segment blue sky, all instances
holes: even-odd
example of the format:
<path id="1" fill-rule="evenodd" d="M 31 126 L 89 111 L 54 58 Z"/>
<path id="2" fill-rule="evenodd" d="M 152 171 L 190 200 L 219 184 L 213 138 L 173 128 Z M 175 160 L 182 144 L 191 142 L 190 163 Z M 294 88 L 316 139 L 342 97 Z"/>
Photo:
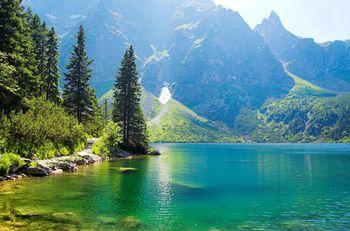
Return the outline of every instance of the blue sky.
<path id="1" fill-rule="evenodd" d="M 302 37 L 309 37 L 313 38 L 318 42 L 322 42 L 336 40 L 343 40 L 350 39 L 350 0 L 215 0 L 215 2 L 222 4 L 226 7 L 238 11 L 250 26 L 253 27 L 262 21 L 263 17 L 268 17 L 271 11 L 274 10 L 280 17 L 286 28 L 295 34 Z"/>

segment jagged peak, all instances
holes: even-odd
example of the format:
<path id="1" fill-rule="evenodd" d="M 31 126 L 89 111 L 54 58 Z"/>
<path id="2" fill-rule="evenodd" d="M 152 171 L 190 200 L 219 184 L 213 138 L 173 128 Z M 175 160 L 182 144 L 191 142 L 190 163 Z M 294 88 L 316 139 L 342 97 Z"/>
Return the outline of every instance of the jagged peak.
<path id="1" fill-rule="evenodd" d="M 280 22 L 281 21 L 279 16 L 275 11 L 271 11 L 269 18 L 270 21 L 279 21 Z"/>

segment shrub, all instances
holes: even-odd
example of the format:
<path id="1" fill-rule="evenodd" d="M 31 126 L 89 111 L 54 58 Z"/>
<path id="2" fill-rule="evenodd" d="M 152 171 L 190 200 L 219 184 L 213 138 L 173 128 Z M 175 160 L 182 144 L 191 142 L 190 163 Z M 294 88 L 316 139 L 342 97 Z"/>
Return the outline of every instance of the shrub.
<path id="1" fill-rule="evenodd" d="M 66 113 L 63 108 L 53 103 L 47 101 L 42 98 L 39 98 L 28 101 L 29 108 L 26 112 L 22 112 L 17 114 L 11 114 L 9 117 L 11 122 L 3 124 L 4 130 L 7 131 L 4 135 L 5 151 L 17 153 L 21 156 L 31 158 L 36 155 L 40 159 L 45 158 L 50 158 L 61 155 L 72 154 L 75 152 L 77 147 L 79 147 L 86 142 L 86 135 L 83 126 L 78 124 L 78 122 L 71 116 Z"/>
<path id="2" fill-rule="evenodd" d="M 103 156 L 107 156 L 111 154 L 111 150 L 119 149 L 118 148 L 118 146 L 122 139 L 120 132 L 121 130 L 119 126 L 115 123 L 113 122 L 109 122 L 106 126 L 103 131 L 103 133 L 99 140 L 95 143 L 92 149 L 94 154 Z"/>
<path id="3" fill-rule="evenodd" d="M 17 166 L 20 167 L 24 165 L 24 161 L 21 158 L 21 157 L 12 153 L 7 153 L 1 156 L 0 157 L 0 176 L 3 176 L 9 173 L 11 165 Z"/>

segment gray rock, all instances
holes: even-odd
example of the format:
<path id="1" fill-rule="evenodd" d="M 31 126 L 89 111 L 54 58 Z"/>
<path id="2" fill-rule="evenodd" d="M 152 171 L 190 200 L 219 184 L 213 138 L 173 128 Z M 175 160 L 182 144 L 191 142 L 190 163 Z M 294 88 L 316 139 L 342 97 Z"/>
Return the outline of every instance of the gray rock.
<path id="1" fill-rule="evenodd" d="M 83 165 L 88 164 L 88 161 L 84 159 L 78 159 L 72 162 L 75 164 L 78 165 Z"/>
<path id="2" fill-rule="evenodd" d="M 3 177 L 0 177 L 0 182 L 5 180 L 4 179 Z"/>
<path id="3" fill-rule="evenodd" d="M 52 170 L 51 175 L 59 175 L 63 174 L 63 170 L 61 169 L 57 169 L 53 171 Z"/>
<path id="4" fill-rule="evenodd" d="M 58 163 L 57 166 L 60 170 L 61 169 L 66 172 L 74 172 L 78 171 L 78 169 L 77 165 L 73 163 L 63 162 L 62 163 Z"/>
<path id="5" fill-rule="evenodd" d="M 150 152 L 149 151 L 148 155 L 154 156 L 158 156 L 161 155 L 160 151 L 158 150 Z"/>
<path id="6" fill-rule="evenodd" d="M 9 173 L 12 174 L 16 173 L 20 168 L 20 167 L 15 165 L 11 165 L 10 168 Z"/>
<path id="7" fill-rule="evenodd" d="M 25 171 L 26 174 L 28 175 L 42 177 L 48 176 L 49 174 L 46 170 L 40 167 L 28 167 Z"/>
<path id="8" fill-rule="evenodd" d="M 115 148 L 111 149 L 111 153 L 113 157 L 125 158 L 127 157 L 134 156 L 131 153 L 124 151 L 120 149 L 113 149 Z"/>
<path id="9" fill-rule="evenodd" d="M 49 174 L 52 174 L 50 173 L 54 170 L 50 167 L 45 165 L 40 164 L 37 166 L 44 170 Z"/>

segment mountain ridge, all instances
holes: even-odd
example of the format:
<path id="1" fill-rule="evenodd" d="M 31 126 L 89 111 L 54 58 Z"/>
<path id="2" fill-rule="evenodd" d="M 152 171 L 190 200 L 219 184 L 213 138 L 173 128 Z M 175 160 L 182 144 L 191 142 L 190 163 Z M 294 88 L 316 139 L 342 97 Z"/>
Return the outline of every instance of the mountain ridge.
<path id="1" fill-rule="evenodd" d="M 313 38 L 303 38 L 296 36 L 287 30 L 284 27 L 280 19 L 275 13 L 271 13 L 270 19 L 264 19 L 262 23 L 256 26 L 255 31 L 261 35 L 269 46 L 274 55 L 283 62 L 289 63 L 290 70 L 297 75 L 313 83 L 329 90 L 341 93 L 344 92 L 350 92 L 350 47 L 348 41 L 342 41 L 338 40 L 319 44 L 315 42 Z"/>

